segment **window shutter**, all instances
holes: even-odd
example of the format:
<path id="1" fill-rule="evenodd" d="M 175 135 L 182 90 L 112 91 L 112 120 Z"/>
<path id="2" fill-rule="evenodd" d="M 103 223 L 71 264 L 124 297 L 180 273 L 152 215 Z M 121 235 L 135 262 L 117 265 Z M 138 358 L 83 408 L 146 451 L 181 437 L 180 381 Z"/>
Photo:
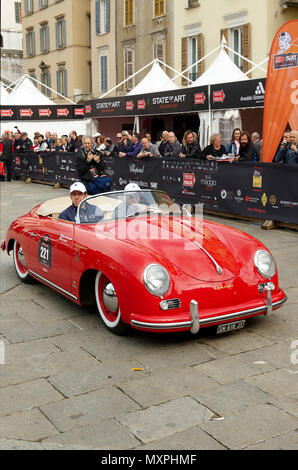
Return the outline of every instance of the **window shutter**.
<path id="1" fill-rule="evenodd" d="M 251 60 L 251 24 L 249 23 L 242 26 L 242 55 L 246 58 L 250 60 Z M 247 61 L 243 60 L 243 71 L 244 73 L 248 71 L 251 67 L 249 63 Z"/>
<path id="2" fill-rule="evenodd" d="M 198 51 L 198 60 L 202 59 L 204 55 L 204 49 L 203 36 L 201 32 L 197 37 Z M 198 75 L 200 76 L 203 74 L 204 70 L 204 61 L 203 61 L 198 64 Z"/>
<path id="3" fill-rule="evenodd" d="M 56 76 L 57 88 L 57 92 L 60 93 L 61 93 L 60 80 L 60 71 L 58 71 L 60 70 L 56 71 Z"/>
<path id="4" fill-rule="evenodd" d="M 49 26 L 46 26 L 46 50 L 48 53 L 50 49 L 50 45 L 49 30 Z"/>
<path id="5" fill-rule="evenodd" d="M 26 47 L 27 57 L 31 56 L 30 55 L 30 51 L 29 38 L 29 33 L 27 33 L 26 36 Z"/>
<path id="6" fill-rule="evenodd" d="M 66 47 L 66 23 L 65 18 L 62 22 L 62 43 L 63 47 Z"/>
<path id="7" fill-rule="evenodd" d="M 24 11 L 26 15 L 28 12 L 28 0 L 25 0 L 24 3 Z"/>
<path id="8" fill-rule="evenodd" d="M 35 56 L 35 33 L 33 30 L 32 35 L 32 55 Z"/>
<path id="9" fill-rule="evenodd" d="M 43 36 L 43 28 L 41 28 L 40 31 L 40 49 L 41 53 L 44 52 Z"/>
<path id="10" fill-rule="evenodd" d="M 64 70 L 63 75 L 63 88 L 64 88 L 63 92 L 64 96 L 67 96 L 67 72 L 68 71 Z"/>
<path id="11" fill-rule="evenodd" d="M 100 0 L 96 0 L 95 6 L 96 10 L 96 33 L 97 35 L 101 34 L 100 19 Z"/>
<path id="12" fill-rule="evenodd" d="M 42 0 L 39 0 L 39 9 L 42 9 L 43 4 Z"/>
<path id="13" fill-rule="evenodd" d="M 56 39 L 56 47 L 58 50 L 59 46 L 59 24 L 57 21 L 55 25 Z"/>
<path id="14" fill-rule="evenodd" d="M 229 29 L 225 28 L 227 29 L 221 29 L 220 32 L 220 43 L 222 42 L 222 38 L 225 37 L 227 43 L 229 46 Z"/>
<path id="15" fill-rule="evenodd" d="M 110 32 L 110 0 L 105 0 L 105 32 Z"/>
<path id="16" fill-rule="evenodd" d="M 183 71 L 187 68 L 188 64 L 188 39 L 189 38 L 186 37 L 182 38 L 182 71 Z M 189 82 L 183 77 L 182 78 L 182 85 L 188 85 Z M 184 74 L 188 76 L 188 72 L 187 72 Z"/>

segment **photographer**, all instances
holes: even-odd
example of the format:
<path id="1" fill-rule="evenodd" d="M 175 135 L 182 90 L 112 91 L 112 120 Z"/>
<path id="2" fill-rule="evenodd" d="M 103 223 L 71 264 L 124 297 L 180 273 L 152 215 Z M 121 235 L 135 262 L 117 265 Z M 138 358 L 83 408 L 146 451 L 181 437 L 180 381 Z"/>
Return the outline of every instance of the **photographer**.
<path id="1" fill-rule="evenodd" d="M 88 190 L 88 194 L 93 195 L 102 193 L 107 192 L 111 190 L 112 182 L 111 178 L 104 174 L 105 167 L 104 163 L 100 161 L 100 156 L 97 151 L 92 150 L 92 145 L 93 145 L 91 137 L 85 137 L 83 143 L 83 147 L 78 155 L 77 160 L 77 165 L 76 165 L 79 178 L 84 183 Z"/>
<path id="2" fill-rule="evenodd" d="M 143 147 L 142 148 L 140 152 L 137 156 L 137 158 L 156 157 L 160 157 L 160 155 L 158 151 L 156 146 L 150 142 L 149 142 L 148 138 L 144 137 L 141 141 Z"/>
<path id="3" fill-rule="evenodd" d="M 298 131 L 294 131 L 290 132 L 285 132 L 283 136 L 283 140 L 281 146 L 278 151 L 273 161 L 279 163 L 294 164 L 298 163 L 298 155 L 297 151 L 298 137 Z"/>

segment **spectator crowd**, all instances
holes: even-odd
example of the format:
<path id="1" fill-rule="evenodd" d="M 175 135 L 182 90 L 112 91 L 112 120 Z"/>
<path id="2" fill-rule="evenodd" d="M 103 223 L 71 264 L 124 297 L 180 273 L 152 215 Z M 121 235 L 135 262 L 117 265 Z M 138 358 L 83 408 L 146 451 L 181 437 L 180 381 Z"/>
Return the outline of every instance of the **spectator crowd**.
<path id="1" fill-rule="evenodd" d="M 216 159 L 231 162 L 260 161 L 262 156 L 262 142 L 259 135 L 256 131 L 252 135 L 238 128 L 234 130 L 230 142 L 223 146 L 221 134 L 213 134 L 210 138 L 209 145 L 201 149 L 197 134 L 191 130 L 185 131 L 181 144 L 178 140 L 174 132 L 163 131 L 158 142 L 153 143 L 149 132 L 142 136 L 136 132 L 130 134 L 124 130 L 116 134 L 114 141 L 109 137 L 98 135 L 93 138 L 88 136 L 80 139 L 74 129 L 70 134 L 58 137 L 57 133 L 46 132 L 44 136 L 36 131 L 32 142 L 27 133 L 21 131 L 16 127 L 15 132 L 7 131 L 3 134 L 0 143 L 0 180 L 4 180 L 6 172 L 8 182 L 12 180 L 12 163 L 13 153 L 39 152 L 70 152 L 78 155 L 77 166 L 79 177 L 87 187 L 90 194 L 95 194 L 100 190 L 108 190 L 111 185 L 110 178 L 104 174 L 104 164 L 100 157 L 114 156 L 121 158 L 131 158 L 148 159 L 155 157 L 184 159 L 189 158 L 208 160 Z M 273 161 L 280 164 L 298 164 L 298 131 L 285 131 L 284 135 Z"/>

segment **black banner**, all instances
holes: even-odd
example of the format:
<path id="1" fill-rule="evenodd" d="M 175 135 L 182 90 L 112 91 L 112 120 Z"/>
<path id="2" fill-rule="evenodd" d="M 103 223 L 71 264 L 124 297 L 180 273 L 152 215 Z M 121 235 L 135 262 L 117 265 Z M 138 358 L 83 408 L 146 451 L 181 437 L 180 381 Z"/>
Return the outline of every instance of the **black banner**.
<path id="1" fill-rule="evenodd" d="M 86 117 L 95 117 L 93 118 L 105 117 L 145 115 L 153 115 L 192 112 L 207 110 L 209 105 L 208 96 L 208 86 L 197 88 L 187 88 L 179 90 L 164 92 L 114 98 L 108 98 L 91 101 L 85 103 L 85 113 Z"/>
<path id="2" fill-rule="evenodd" d="M 213 85 L 211 87 L 211 109 L 215 110 L 228 109 L 254 108 L 259 107 L 264 107 L 266 79 L 255 79 L 245 81 L 221 84 Z"/>
<path id="3" fill-rule="evenodd" d="M 157 189 L 165 191 L 179 204 L 204 204 L 204 209 L 257 218 L 264 220 L 268 219 L 287 223 L 298 224 L 298 191 L 297 187 L 298 167 L 287 165 L 247 162 L 235 163 L 181 159 L 169 159 L 157 158 L 135 159 L 109 157 L 105 159 L 106 173 L 112 177 L 115 190 L 123 190 L 127 183 L 135 182 L 143 189 Z M 70 185 L 77 179 L 76 166 L 76 155 L 69 153 L 44 153 L 37 155 L 32 153 L 14 155 L 14 170 L 15 176 L 37 180 Z"/>
<path id="4" fill-rule="evenodd" d="M 24 121 L 53 120 L 63 120 L 84 119 L 85 113 L 85 107 L 82 105 L 47 105 L 45 106 L 1 106 L 0 110 L 1 120 L 10 121 L 20 120 Z"/>

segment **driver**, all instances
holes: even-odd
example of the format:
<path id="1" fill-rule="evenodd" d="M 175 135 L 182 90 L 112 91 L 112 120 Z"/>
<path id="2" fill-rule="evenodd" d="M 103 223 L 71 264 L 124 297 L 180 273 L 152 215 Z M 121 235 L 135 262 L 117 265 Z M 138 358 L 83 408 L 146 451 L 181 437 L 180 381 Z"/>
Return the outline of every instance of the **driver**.
<path id="1" fill-rule="evenodd" d="M 139 212 L 141 207 L 145 207 L 141 204 L 140 206 L 141 192 L 141 188 L 135 183 L 130 183 L 125 187 L 124 191 L 128 192 L 125 197 L 125 201 L 121 202 L 114 212 L 114 219 L 123 218 L 134 215 Z"/>
<path id="2" fill-rule="evenodd" d="M 59 219 L 65 221 L 76 222 L 76 217 L 78 208 L 81 202 L 87 198 L 87 192 L 86 188 L 84 184 L 80 182 L 75 182 L 70 188 L 70 197 L 72 205 L 60 214 Z M 80 210 L 80 223 L 97 223 L 101 221 L 104 216 L 103 211 L 99 208 L 86 202 L 87 203 L 82 204 Z"/>

